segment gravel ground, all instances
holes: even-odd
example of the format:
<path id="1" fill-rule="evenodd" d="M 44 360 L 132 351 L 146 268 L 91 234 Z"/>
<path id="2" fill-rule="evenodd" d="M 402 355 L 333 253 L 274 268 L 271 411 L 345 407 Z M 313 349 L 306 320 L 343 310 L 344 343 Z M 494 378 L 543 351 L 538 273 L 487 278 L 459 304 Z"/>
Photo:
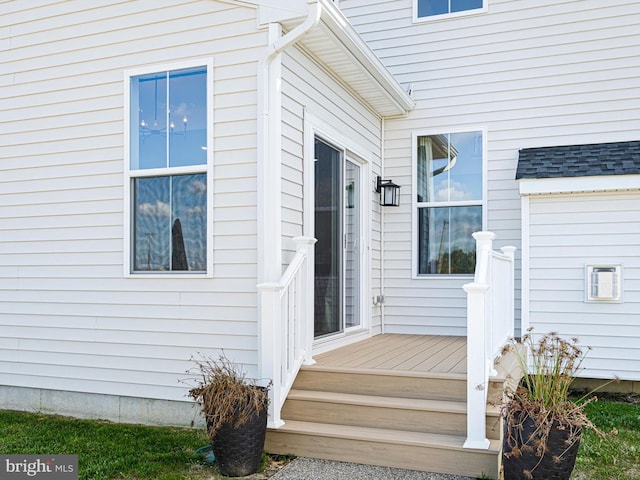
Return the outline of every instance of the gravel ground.
<path id="1" fill-rule="evenodd" d="M 271 480 L 474 480 L 469 477 L 464 477 L 400 469 L 340 462 L 304 458 L 298 457 L 273 476 Z"/>

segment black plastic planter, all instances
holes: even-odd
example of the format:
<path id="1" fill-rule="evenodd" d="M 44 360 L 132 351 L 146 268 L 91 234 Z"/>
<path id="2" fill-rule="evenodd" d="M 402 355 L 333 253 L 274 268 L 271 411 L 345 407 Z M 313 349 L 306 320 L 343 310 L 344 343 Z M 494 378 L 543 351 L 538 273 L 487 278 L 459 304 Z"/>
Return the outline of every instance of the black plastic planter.
<path id="1" fill-rule="evenodd" d="M 265 408 L 236 429 L 231 422 L 222 426 L 217 432 L 211 443 L 213 451 L 221 473 L 226 476 L 235 477 L 247 476 L 256 472 L 260 466 L 265 440 L 267 424 L 267 409 Z"/>
<path id="2" fill-rule="evenodd" d="M 510 437 L 509 437 L 505 421 L 505 444 L 503 448 L 503 458 L 504 480 L 518 480 L 528 478 L 532 480 L 569 480 L 575 464 L 581 437 L 581 429 L 575 426 L 572 434 L 569 428 L 563 429 L 556 422 L 552 426 L 547 443 L 547 449 L 542 457 L 536 455 L 535 446 L 540 440 L 535 433 L 536 428 L 534 419 L 527 417 L 522 421 L 521 429 L 517 426 L 512 427 Z M 521 455 L 506 455 L 506 453 L 511 452 L 516 445 L 507 443 L 509 438 L 514 439 L 523 439 L 531 448 L 523 448 L 521 444 L 517 445 Z M 532 476 L 524 475 L 525 470 L 530 472 Z"/>

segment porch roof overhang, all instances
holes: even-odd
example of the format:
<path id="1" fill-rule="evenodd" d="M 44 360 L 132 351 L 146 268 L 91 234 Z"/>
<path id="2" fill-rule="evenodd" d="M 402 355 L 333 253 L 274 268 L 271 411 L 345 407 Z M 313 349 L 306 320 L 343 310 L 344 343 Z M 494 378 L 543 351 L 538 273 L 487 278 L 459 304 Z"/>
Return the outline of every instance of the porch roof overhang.
<path id="1" fill-rule="evenodd" d="M 516 178 L 520 183 L 520 195 L 532 195 L 541 194 L 636 190 L 640 189 L 640 141 L 619 142 L 520 149 Z"/>
<path id="2" fill-rule="evenodd" d="M 318 60 L 353 91 L 381 117 L 404 116 L 415 107 L 415 102 L 382 63 L 355 30 L 346 18 L 331 0 L 318 0 L 309 4 L 317 3 L 321 10 L 321 16 L 317 26 L 304 36 L 298 44 Z M 303 21 L 304 17 L 282 19 L 278 22 L 289 32 Z"/>

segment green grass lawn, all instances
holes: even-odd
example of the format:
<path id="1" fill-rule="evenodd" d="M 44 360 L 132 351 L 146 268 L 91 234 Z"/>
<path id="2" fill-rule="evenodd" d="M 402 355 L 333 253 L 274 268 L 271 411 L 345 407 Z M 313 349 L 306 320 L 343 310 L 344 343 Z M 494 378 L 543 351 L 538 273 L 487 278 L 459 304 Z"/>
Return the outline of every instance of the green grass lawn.
<path id="1" fill-rule="evenodd" d="M 618 435 L 600 439 L 591 431 L 586 432 L 581 443 L 576 465 L 572 479 L 607 480 L 627 480 L 640 479 L 640 404 L 633 404 L 605 401 L 591 402 L 587 407 L 587 413 L 590 419 L 600 428 L 605 431 L 611 431 L 612 427 L 618 430 Z"/>
<path id="2" fill-rule="evenodd" d="M 194 454 L 196 449 L 209 443 L 204 431 L 178 428 L 167 428 L 117 424 L 104 421 L 80 420 L 57 416 L 25 413 L 10 411 L 0 411 L 0 454 L 77 454 L 79 459 L 79 479 L 91 480 L 126 479 L 194 480 L 218 478 L 214 468 L 202 462 L 199 455 Z"/>
<path id="3" fill-rule="evenodd" d="M 209 443 L 203 430 L 118 424 L 102 421 L 80 420 L 65 417 L 0 410 L 0 454 L 77 454 L 79 458 L 79 478 L 85 480 L 207 480 L 223 478 L 217 473 L 216 468 L 204 463 L 195 450 Z M 572 479 L 583 480 L 625 480 L 640 479 L 640 405 L 600 401 L 588 404 L 588 415 L 597 426 L 607 431 L 614 427 L 620 432 L 616 436 L 600 439 L 592 432 L 587 431 L 581 444 L 576 466 Z M 266 472 L 252 477 L 256 479 L 269 477 L 270 469 L 278 470 L 272 461 Z"/>

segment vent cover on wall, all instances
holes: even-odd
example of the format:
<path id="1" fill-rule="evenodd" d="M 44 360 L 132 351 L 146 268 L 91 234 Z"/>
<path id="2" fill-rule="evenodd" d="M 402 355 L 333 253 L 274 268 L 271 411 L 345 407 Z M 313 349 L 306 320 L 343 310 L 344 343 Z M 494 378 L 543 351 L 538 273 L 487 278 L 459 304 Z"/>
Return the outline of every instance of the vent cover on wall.
<path id="1" fill-rule="evenodd" d="M 586 276 L 585 280 L 586 294 L 586 302 L 618 302 L 622 301 L 622 269 L 621 265 L 586 265 Z"/>

